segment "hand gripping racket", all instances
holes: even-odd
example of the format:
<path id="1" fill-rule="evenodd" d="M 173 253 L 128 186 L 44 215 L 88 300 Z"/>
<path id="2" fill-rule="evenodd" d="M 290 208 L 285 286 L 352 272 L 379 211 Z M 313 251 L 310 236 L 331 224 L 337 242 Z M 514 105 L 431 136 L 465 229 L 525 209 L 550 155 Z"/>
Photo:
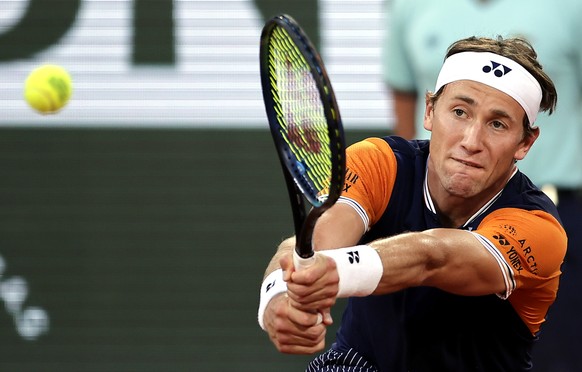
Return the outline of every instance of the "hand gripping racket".
<path id="1" fill-rule="evenodd" d="M 296 21 L 286 15 L 280 15 L 268 21 L 262 30 L 260 49 L 260 67 L 263 96 L 271 133 L 282 165 L 292 209 L 296 236 L 295 265 L 298 270 L 311 264 L 315 258 L 312 246 L 312 235 L 317 219 L 337 201 L 344 186 L 345 168 L 345 143 L 341 119 L 335 96 L 321 57 Z M 304 200 L 308 201 L 312 207 L 307 215 Z"/>

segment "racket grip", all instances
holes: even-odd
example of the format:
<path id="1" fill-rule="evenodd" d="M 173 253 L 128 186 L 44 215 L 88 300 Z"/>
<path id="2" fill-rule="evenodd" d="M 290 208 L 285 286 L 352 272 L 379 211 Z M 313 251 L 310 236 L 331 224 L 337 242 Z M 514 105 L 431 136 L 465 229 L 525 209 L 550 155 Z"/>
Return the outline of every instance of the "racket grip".
<path id="1" fill-rule="evenodd" d="M 304 258 L 298 255 L 296 250 L 294 250 L 293 259 L 295 270 L 298 271 L 302 270 L 309 267 L 315 263 L 316 258 L 315 254 L 307 258 Z"/>
<path id="2" fill-rule="evenodd" d="M 296 271 L 299 271 L 307 268 L 314 264 L 316 258 L 315 254 L 307 258 L 304 258 L 298 255 L 296 250 L 294 250 L 293 256 L 294 266 Z M 320 325 L 323 321 L 323 315 L 321 312 L 317 312 L 318 317 L 316 322 L 315 325 Z"/>

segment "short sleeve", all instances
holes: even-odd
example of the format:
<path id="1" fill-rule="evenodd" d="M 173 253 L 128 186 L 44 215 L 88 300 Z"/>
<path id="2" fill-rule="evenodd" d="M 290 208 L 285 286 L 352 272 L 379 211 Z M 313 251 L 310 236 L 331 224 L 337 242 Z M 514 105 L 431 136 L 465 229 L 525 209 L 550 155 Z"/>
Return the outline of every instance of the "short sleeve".
<path id="1" fill-rule="evenodd" d="M 364 214 L 363 219 L 368 227 L 376 223 L 382 215 L 387 207 L 395 183 L 397 166 L 396 157 L 387 142 L 379 138 L 370 138 L 351 145 L 347 150 L 347 158 L 346 162 L 347 170 L 345 180 L 346 184 L 339 202 L 350 203 Z"/>
<path id="2" fill-rule="evenodd" d="M 485 218 L 474 232 L 492 253 L 499 258 L 500 264 L 506 276 L 507 292 L 502 298 L 507 297 L 517 312 L 534 334 L 543 321 L 549 307 L 555 300 L 558 289 L 561 265 L 565 255 L 567 244 L 567 239 L 565 231 L 557 220 L 547 212 L 536 210 L 530 211 L 514 208 L 504 208 L 493 212 Z"/>

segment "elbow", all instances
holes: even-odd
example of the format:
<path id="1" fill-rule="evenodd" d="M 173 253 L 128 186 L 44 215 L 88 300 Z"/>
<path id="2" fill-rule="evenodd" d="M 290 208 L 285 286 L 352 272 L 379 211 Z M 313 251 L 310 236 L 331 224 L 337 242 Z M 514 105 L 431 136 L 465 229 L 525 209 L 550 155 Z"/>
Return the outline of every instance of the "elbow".
<path id="1" fill-rule="evenodd" d="M 422 256 L 420 269 L 417 286 L 434 286 L 436 278 L 440 278 L 447 269 L 447 265 L 451 262 L 448 252 L 442 240 L 428 234 L 423 234 L 421 247 L 421 254 Z"/>

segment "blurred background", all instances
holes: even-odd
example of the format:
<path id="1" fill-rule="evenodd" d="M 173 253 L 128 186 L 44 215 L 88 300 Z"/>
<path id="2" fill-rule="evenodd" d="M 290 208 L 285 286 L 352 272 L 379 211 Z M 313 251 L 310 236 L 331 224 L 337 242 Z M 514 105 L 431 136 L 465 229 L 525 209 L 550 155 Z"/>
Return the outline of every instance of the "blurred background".
<path id="1" fill-rule="evenodd" d="M 265 19 L 285 11 L 299 21 L 320 49 L 338 97 L 349 144 L 368 135 L 386 135 L 393 119 L 381 78 L 380 49 L 384 27 L 382 1 L 310 0 L 1 0 L 0 5 L 0 283 L 0 371 L 300 371 L 312 357 L 279 355 L 256 323 L 258 292 L 265 267 L 279 241 L 293 232 L 285 186 L 267 127 L 260 86 L 258 56 L 260 31 Z M 44 63 L 60 64 L 71 73 L 74 83 L 73 98 L 58 115 L 41 116 L 28 107 L 23 98 L 24 81 L 30 70 Z M 334 315 L 338 324 L 343 302 L 338 303 Z M 335 329 L 329 329 L 330 342 Z"/>

